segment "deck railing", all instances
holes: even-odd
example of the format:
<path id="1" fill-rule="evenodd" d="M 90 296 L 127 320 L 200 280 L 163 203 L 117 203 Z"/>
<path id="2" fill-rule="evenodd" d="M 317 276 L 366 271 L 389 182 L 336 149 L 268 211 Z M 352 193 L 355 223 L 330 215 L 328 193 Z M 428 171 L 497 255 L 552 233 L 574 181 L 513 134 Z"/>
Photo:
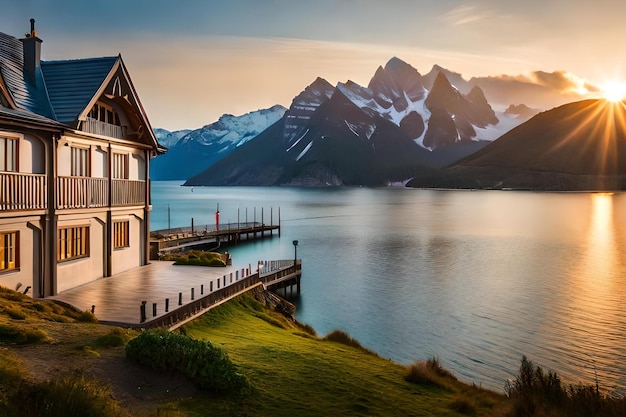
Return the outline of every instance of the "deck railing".
<path id="1" fill-rule="evenodd" d="M 108 205 L 108 182 L 106 178 L 74 177 L 57 177 L 57 208 L 61 209 L 82 208 L 103 207 Z"/>
<path id="2" fill-rule="evenodd" d="M 108 188 L 108 179 L 104 178 L 78 177 L 59 177 L 57 180 L 57 208 L 61 209 L 84 208 L 105 207 L 109 205 Z M 113 180 L 112 189 L 112 206 L 131 205 L 142 205 L 145 203 L 146 181 L 134 180 Z"/>
<path id="3" fill-rule="evenodd" d="M 126 138 L 125 137 L 125 127 L 115 125 L 90 118 L 88 118 L 82 122 L 82 131 L 95 134 L 122 139 Z"/>
<path id="4" fill-rule="evenodd" d="M 197 298 L 181 306 L 173 306 L 170 311 L 150 315 L 150 306 L 147 301 L 140 306 L 138 313 L 139 323 L 135 324 L 125 323 L 126 326 L 149 328 L 160 327 L 176 327 L 237 296 L 256 287 L 261 286 L 268 288 L 275 284 L 300 276 L 302 268 L 302 261 L 298 260 L 295 264 L 293 260 L 287 261 L 275 261 L 273 265 L 277 268 L 271 272 L 261 273 L 247 270 L 248 276 L 242 270 L 240 275 L 231 273 L 230 276 L 225 275 L 221 278 L 217 278 L 214 282 L 207 282 L 208 294 L 202 294 Z M 153 303 L 152 306 L 156 311 L 157 305 Z"/>
<path id="5" fill-rule="evenodd" d="M 112 186 L 112 206 L 131 205 L 142 205 L 145 203 L 146 193 L 146 181 L 136 180 L 122 180 L 114 179 Z"/>
<path id="6" fill-rule="evenodd" d="M 43 174 L 30 174 L 7 172 L 0 172 L 0 211 L 19 210 L 35 210 L 47 208 L 46 183 L 46 176 Z"/>

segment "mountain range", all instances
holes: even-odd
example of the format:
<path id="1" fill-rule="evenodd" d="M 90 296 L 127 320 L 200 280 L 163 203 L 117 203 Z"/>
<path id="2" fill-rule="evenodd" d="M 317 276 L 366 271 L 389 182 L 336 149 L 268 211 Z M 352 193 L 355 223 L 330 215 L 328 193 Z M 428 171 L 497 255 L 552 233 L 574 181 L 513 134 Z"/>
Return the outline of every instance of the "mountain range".
<path id="1" fill-rule="evenodd" d="M 446 168 L 431 174 L 414 178 L 408 185 L 415 187 L 524 189 L 541 190 L 626 190 L 626 103 L 611 103 L 604 100 L 585 100 L 564 105 L 541 113 L 510 131 L 486 147 Z"/>
<path id="2" fill-rule="evenodd" d="M 281 118 L 287 109 L 282 106 L 276 105 L 270 108 L 251 112 L 241 116 L 235 116 L 228 114 L 222 115 L 218 121 L 195 130 L 183 130 L 172 132 L 162 129 L 154 129 L 159 143 L 169 148 L 168 152 L 154 159 L 151 164 L 151 178 L 155 180 L 177 180 L 186 179 L 202 171 L 215 162 L 255 137 Z"/>
<path id="3" fill-rule="evenodd" d="M 424 77 L 414 68 L 398 58 L 391 58 L 384 67 L 379 67 L 366 88 L 351 81 L 334 86 L 319 77 L 292 100 L 290 107 L 277 122 L 211 165 L 205 162 L 208 168 L 187 180 L 186 185 L 381 185 L 414 177 L 451 163 L 480 149 L 513 127 L 523 122 L 528 115 L 525 107 L 510 107 L 507 113 L 495 113 L 480 87 L 464 80 L 460 75 L 436 66 Z M 173 146 L 170 152 L 191 144 L 190 132 Z"/>

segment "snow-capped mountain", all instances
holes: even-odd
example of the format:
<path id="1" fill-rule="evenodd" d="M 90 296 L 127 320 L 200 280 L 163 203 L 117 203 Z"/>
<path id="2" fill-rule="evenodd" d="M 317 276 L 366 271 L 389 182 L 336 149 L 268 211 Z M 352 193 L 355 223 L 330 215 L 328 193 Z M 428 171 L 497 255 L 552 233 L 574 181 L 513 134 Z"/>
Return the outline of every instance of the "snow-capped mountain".
<path id="1" fill-rule="evenodd" d="M 159 128 L 155 128 L 154 132 L 157 139 L 160 144 L 168 148 L 173 147 L 180 139 L 186 135 L 191 132 L 191 129 L 187 129 L 175 131 L 170 131 L 163 129 Z"/>
<path id="2" fill-rule="evenodd" d="M 276 105 L 271 108 L 255 111 L 239 116 L 226 114 L 220 117 L 218 121 L 195 130 L 187 131 L 168 132 L 162 129 L 155 129 L 159 142 L 167 146 L 165 142 L 161 142 L 161 137 L 165 137 L 167 141 L 179 137 L 170 148 L 167 153 L 156 158 L 151 165 L 151 177 L 155 180 L 163 180 L 186 179 L 196 174 L 250 140 L 282 118 L 287 109 L 280 105 Z"/>
<path id="3" fill-rule="evenodd" d="M 280 184 L 303 185 L 381 184 L 410 178 L 425 169 L 446 165 L 472 153 L 523 121 L 511 115 L 496 114 L 479 87 L 470 85 L 457 74 L 436 66 L 428 74 L 433 80 L 425 78 L 414 68 L 398 58 L 393 58 L 383 67 L 379 67 L 367 87 L 349 81 L 333 86 L 319 77 L 295 98 L 281 121 L 269 128 L 248 144 L 188 181 L 187 185 L 276 185 Z M 448 79 L 448 75 L 462 85 L 465 94 Z"/>

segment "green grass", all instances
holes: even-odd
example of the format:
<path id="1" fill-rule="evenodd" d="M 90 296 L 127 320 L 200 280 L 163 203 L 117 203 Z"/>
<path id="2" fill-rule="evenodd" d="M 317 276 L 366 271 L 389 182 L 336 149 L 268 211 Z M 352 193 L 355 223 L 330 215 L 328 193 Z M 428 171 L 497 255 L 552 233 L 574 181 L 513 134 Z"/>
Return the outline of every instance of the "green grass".
<path id="1" fill-rule="evenodd" d="M 230 357 L 250 379 L 255 392 L 242 399 L 222 399 L 217 401 L 221 410 L 232 415 L 265 416 L 374 415 L 458 416 L 467 414 L 468 409 L 474 415 L 492 415 L 506 401 L 504 397 L 450 379 L 445 388 L 429 384 L 415 384 L 405 380 L 408 371 L 406 367 L 377 356 L 358 346 L 350 346 L 352 338 L 342 336 L 340 341 L 320 340 L 304 330 L 301 326 L 278 315 L 271 314 L 272 321 L 259 312 L 263 310 L 260 304 L 250 296 L 245 295 L 210 312 L 182 328 L 182 332 L 195 338 L 204 339 L 224 348 Z M 196 399 L 179 404 L 192 415 L 201 415 L 216 402 Z"/>
<path id="2" fill-rule="evenodd" d="M 184 253 L 170 254 L 164 256 L 161 260 L 170 261 L 175 261 L 174 265 L 194 265 L 199 266 L 222 267 L 226 266 L 227 260 L 224 254 L 197 250 L 192 250 Z"/>

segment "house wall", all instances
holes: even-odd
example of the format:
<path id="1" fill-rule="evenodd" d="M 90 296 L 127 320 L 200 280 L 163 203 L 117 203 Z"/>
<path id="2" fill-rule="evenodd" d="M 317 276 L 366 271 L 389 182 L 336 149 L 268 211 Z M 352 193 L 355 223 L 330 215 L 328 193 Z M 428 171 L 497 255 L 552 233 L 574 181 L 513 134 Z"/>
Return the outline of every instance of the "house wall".
<path id="1" fill-rule="evenodd" d="M 91 156 L 92 163 L 91 176 L 99 178 L 104 178 L 108 176 L 108 161 L 107 154 L 106 150 L 101 149 L 97 147 L 92 147 Z"/>
<path id="2" fill-rule="evenodd" d="M 95 280 L 104 276 L 104 272 L 106 232 L 105 225 L 106 213 L 102 212 L 97 215 L 92 215 L 68 214 L 59 217 L 58 228 L 89 225 L 89 256 L 87 257 L 57 263 L 57 273 L 56 292 L 60 292 Z"/>
<path id="3" fill-rule="evenodd" d="M 26 135 L 19 140 L 18 148 L 19 160 L 18 164 L 19 172 L 25 173 L 44 174 L 45 172 L 45 148 L 43 142 L 32 136 Z"/>
<path id="4" fill-rule="evenodd" d="M 125 248 L 113 249 L 112 254 L 112 273 L 113 275 L 138 267 L 142 265 L 143 247 L 143 242 L 142 233 L 144 226 L 143 212 L 141 210 L 131 212 L 124 214 L 117 214 L 113 216 L 113 220 L 129 220 L 129 240 L 130 246 Z"/>
<path id="5" fill-rule="evenodd" d="M 30 217 L 20 217 L 8 219 L 0 219 L 0 232 L 10 232 L 15 231 L 19 232 L 19 269 L 11 272 L 0 273 L 0 286 L 19 291 L 24 292 L 29 285 L 31 288 L 27 294 L 31 296 L 38 296 L 39 291 L 37 279 L 40 275 L 35 273 L 38 269 L 39 263 L 34 262 L 34 250 L 35 246 L 41 243 L 35 238 L 34 227 L 29 227 L 29 223 L 39 228 L 39 216 L 32 216 Z"/>

